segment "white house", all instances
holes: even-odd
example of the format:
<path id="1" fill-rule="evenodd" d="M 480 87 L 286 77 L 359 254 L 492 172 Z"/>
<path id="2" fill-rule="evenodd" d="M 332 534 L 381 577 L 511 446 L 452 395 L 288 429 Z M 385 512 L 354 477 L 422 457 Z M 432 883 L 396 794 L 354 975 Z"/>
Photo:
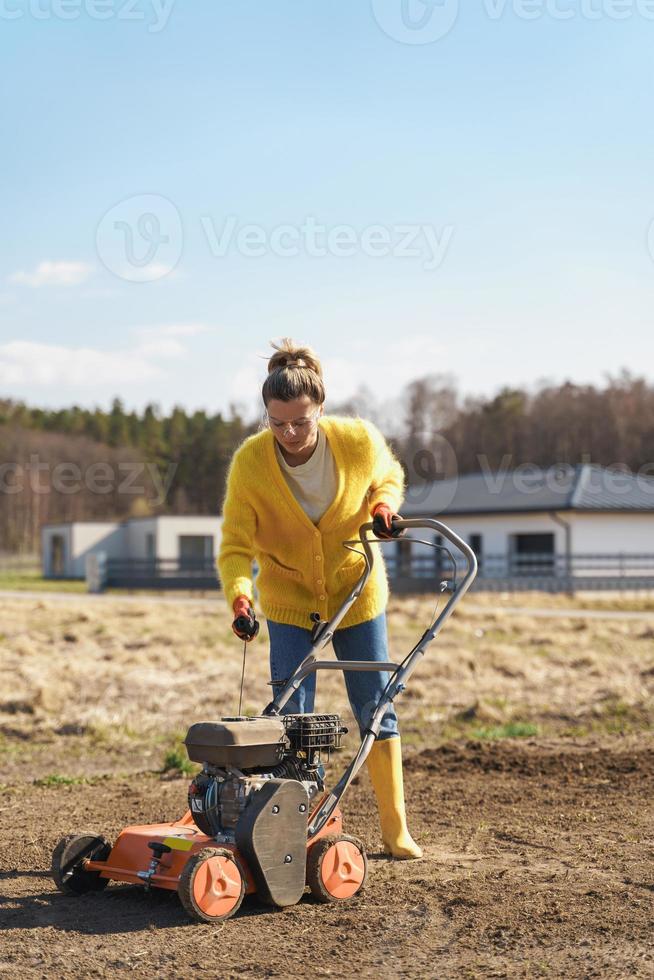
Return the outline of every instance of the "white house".
<path id="1" fill-rule="evenodd" d="M 218 516 L 165 516 L 131 518 L 123 522 L 113 521 L 102 522 L 86 521 L 44 525 L 41 530 L 43 576 L 47 578 L 84 578 L 87 558 L 92 555 L 103 555 L 106 559 L 134 564 L 173 564 L 179 567 L 203 564 L 210 566 L 217 556 L 220 543 L 222 518 Z"/>
<path id="2" fill-rule="evenodd" d="M 577 466 L 560 466 L 545 470 L 532 466 L 504 472 L 474 474 L 409 488 L 401 514 L 406 517 L 430 516 L 444 521 L 469 542 L 479 559 L 481 579 L 572 577 L 575 586 L 608 583 L 608 579 L 629 577 L 632 583 L 654 585 L 654 478 L 585 464 Z M 418 553 L 418 546 L 399 543 L 394 561 L 407 572 Z"/>
<path id="3" fill-rule="evenodd" d="M 479 560 L 478 587 L 566 588 L 630 586 L 654 588 L 654 478 L 586 465 L 543 470 L 531 466 L 497 473 L 482 473 L 410 487 L 401 511 L 404 517 L 434 517 L 448 524 L 471 545 Z M 222 517 L 209 515 L 144 517 L 118 522 L 75 522 L 42 527 L 42 560 L 44 577 L 84 578 L 88 556 L 103 556 L 113 571 L 109 584 L 207 588 L 216 587 L 215 559 L 219 551 Z M 444 552 L 403 540 L 383 546 L 394 591 L 432 589 L 439 576 L 448 577 L 449 560 Z M 435 535 L 430 535 L 431 543 L 445 544 Z M 419 532 L 416 536 L 427 538 L 429 532 Z"/>

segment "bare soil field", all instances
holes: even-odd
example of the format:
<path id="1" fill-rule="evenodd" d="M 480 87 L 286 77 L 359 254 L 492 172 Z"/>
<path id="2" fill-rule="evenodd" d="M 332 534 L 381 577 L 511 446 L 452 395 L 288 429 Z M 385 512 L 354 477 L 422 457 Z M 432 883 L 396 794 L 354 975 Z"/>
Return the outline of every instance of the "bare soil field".
<path id="1" fill-rule="evenodd" d="M 368 776 L 363 772 L 344 801 L 345 829 L 363 838 L 371 854 L 366 891 L 349 903 L 324 907 L 307 896 L 296 907 L 276 912 L 249 898 L 235 918 L 218 927 L 190 923 L 174 894 L 155 896 L 122 884 L 76 901 L 57 894 L 48 874 L 51 848 L 66 833 L 90 830 L 114 838 L 124 824 L 176 818 L 184 811 L 187 781 L 180 741 L 188 724 L 236 711 L 243 649 L 232 635 L 221 601 L 148 603 L 113 596 L 57 602 L 47 597 L 2 597 L 0 627 L 0 974 L 26 977 L 149 976 L 354 977 L 651 977 L 654 973 L 654 734 L 654 605 L 636 598 L 586 599 L 587 609 L 633 610 L 638 616 L 595 619 L 576 612 L 552 620 L 530 615 L 528 605 L 569 610 L 567 598 L 474 596 L 464 602 L 420 666 L 398 706 L 405 750 L 407 803 L 413 832 L 426 851 L 422 861 L 396 862 L 384 859 Z M 391 652 L 395 659 L 406 653 L 429 620 L 433 604 L 425 598 L 392 599 L 389 609 Z M 248 650 L 244 705 L 255 713 L 269 700 L 266 630 Z M 338 773 L 357 744 L 339 676 L 331 673 L 319 680 L 319 708 L 341 711 L 352 731 L 329 771 Z"/>

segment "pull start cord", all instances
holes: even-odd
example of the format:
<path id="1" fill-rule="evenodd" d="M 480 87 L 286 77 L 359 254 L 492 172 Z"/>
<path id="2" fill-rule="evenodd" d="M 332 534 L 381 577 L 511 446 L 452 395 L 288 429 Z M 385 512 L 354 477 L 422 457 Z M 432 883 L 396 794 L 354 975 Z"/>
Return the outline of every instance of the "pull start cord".
<path id="1" fill-rule="evenodd" d="M 242 705 L 243 690 L 244 684 L 244 680 L 246 657 L 247 642 L 248 641 L 244 640 L 243 652 L 242 673 L 241 679 L 239 700 L 238 711 L 238 716 L 241 717 Z"/>

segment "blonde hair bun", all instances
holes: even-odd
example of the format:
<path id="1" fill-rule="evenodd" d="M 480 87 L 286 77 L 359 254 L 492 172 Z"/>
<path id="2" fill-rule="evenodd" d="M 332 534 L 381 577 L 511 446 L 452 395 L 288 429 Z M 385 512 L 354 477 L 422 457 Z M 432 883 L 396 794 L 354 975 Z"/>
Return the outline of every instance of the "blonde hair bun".
<path id="1" fill-rule="evenodd" d="M 271 341 L 271 346 L 277 351 L 269 358 L 268 369 L 269 374 L 280 368 L 307 368 L 322 378 L 322 368 L 318 357 L 310 347 L 297 345 L 291 338 L 282 338 L 279 342 Z"/>
<path id="2" fill-rule="evenodd" d="M 325 400 L 322 366 L 317 355 L 310 347 L 297 344 L 292 338 L 285 337 L 278 341 L 270 341 L 275 352 L 268 360 L 268 375 L 262 389 L 263 400 L 266 405 L 272 400 L 290 401 L 302 395 L 308 395 L 314 403 L 322 405 Z"/>

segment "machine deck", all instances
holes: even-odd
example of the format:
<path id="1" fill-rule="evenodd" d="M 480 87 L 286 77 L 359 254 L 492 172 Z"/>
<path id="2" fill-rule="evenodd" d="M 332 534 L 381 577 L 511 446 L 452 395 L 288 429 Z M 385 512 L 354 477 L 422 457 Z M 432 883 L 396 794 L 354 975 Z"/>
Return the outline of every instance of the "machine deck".
<path id="1" fill-rule="evenodd" d="M 257 889 L 253 878 L 246 863 L 232 841 L 217 841 L 203 833 L 195 826 L 189 810 L 184 816 L 175 822 L 129 826 L 122 831 L 106 860 L 87 860 L 84 865 L 86 870 L 98 872 L 101 878 L 174 891 L 178 889 L 181 874 L 191 856 L 208 847 L 219 846 L 235 853 L 245 873 L 245 894 L 253 894 Z M 321 838 L 327 835 L 340 835 L 342 831 L 342 813 L 337 809 L 322 830 L 307 842 L 308 849 Z M 165 845 L 172 849 L 162 854 L 156 870 L 146 878 L 153 854 L 150 846 L 153 842 Z"/>

